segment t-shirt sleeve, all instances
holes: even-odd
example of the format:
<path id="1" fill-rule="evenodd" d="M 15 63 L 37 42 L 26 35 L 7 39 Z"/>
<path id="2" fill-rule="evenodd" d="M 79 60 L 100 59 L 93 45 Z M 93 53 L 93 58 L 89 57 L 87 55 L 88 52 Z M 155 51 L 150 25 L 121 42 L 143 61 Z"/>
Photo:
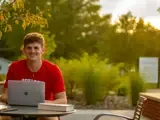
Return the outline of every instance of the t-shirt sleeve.
<path id="1" fill-rule="evenodd" d="M 55 65 L 54 68 L 54 72 L 55 72 L 54 76 L 53 89 L 53 93 L 56 94 L 60 92 L 64 92 L 65 90 L 65 88 L 63 76 L 61 71 L 59 67 Z"/>
<path id="2" fill-rule="evenodd" d="M 8 70 L 5 83 L 4 84 L 4 88 L 8 88 L 8 80 L 13 80 L 14 79 L 13 70 L 13 64 L 11 64 L 8 69 Z"/>

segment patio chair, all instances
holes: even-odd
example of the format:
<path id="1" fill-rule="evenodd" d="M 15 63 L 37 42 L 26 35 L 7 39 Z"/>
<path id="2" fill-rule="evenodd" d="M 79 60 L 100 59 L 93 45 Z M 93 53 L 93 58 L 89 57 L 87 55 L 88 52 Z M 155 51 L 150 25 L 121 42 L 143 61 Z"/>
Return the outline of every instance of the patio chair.
<path id="1" fill-rule="evenodd" d="M 137 106 L 136 106 L 133 118 L 131 118 L 127 116 L 114 114 L 108 113 L 100 114 L 95 117 L 94 120 L 98 120 L 101 118 L 99 117 L 106 116 L 110 116 L 119 118 L 123 118 L 127 120 L 140 120 L 141 115 L 143 107 L 144 101 L 148 100 L 147 99 L 146 97 L 140 96 L 138 102 L 137 101 Z"/>

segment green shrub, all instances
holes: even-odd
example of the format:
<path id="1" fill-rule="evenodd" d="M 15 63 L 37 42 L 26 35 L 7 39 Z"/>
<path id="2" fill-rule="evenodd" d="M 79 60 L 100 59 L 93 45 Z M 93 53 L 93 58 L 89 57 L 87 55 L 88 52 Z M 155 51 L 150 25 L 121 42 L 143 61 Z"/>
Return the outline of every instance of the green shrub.
<path id="1" fill-rule="evenodd" d="M 98 74 L 96 74 L 96 72 L 91 68 L 87 70 L 84 72 L 83 78 L 82 76 L 83 80 L 83 84 L 84 82 L 83 87 L 83 91 L 86 102 L 86 104 L 96 104 L 97 101 L 100 95 L 101 91 L 100 86 L 101 88 L 100 83 L 101 82 L 98 78 Z"/>
<path id="2" fill-rule="evenodd" d="M 0 74 L 0 81 L 4 81 L 6 79 L 6 75 L 2 74 Z"/>
<path id="3" fill-rule="evenodd" d="M 103 80 L 101 76 L 104 70 L 104 67 L 107 66 L 107 59 L 105 60 L 100 60 L 96 54 L 90 56 L 86 53 L 85 52 L 81 58 L 80 57 L 81 68 L 81 72 L 80 76 L 81 80 L 79 83 L 79 84 L 83 91 L 83 93 L 85 100 L 86 104 L 96 104 L 97 101 L 101 99 L 102 99 L 104 91 L 104 87 Z"/>
<path id="4" fill-rule="evenodd" d="M 115 89 L 120 83 L 119 79 L 118 78 L 120 74 L 119 73 L 119 68 L 121 65 L 122 64 L 114 65 L 109 64 L 107 59 L 103 60 L 100 60 L 98 56 L 95 54 L 91 56 L 90 56 L 86 53 L 84 53 L 80 59 L 78 59 L 66 60 L 62 58 L 56 61 L 56 62 L 61 69 L 64 77 L 67 94 L 68 97 L 70 98 L 74 98 L 75 92 L 75 91 L 80 90 L 82 91 L 85 101 L 88 104 L 94 104 L 99 100 L 103 100 L 106 95 L 108 92 L 109 91 L 115 90 Z"/>
<path id="5" fill-rule="evenodd" d="M 137 102 L 139 98 L 139 94 L 140 92 L 144 92 L 146 90 L 145 86 L 145 82 L 144 81 L 137 72 L 134 72 L 130 73 L 130 77 L 129 75 L 130 79 L 130 94 L 132 105 L 132 106 L 136 106 Z"/>
<path id="6" fill-rule="evenodd" d="M 146 87 L 149 89 L 157 89 L 158 85 L 157 83 L 146 83 Z"/>
<path id="7" fill-rule="evenodd" d="M 115 90 L 120 83 L 120 80 L 118 79 L 119 77 L 119 67 L 115 65 L 107 68 L 103 71 L 102 70 L 103 74 L 102 77 L 103 75 L 103 80 L 104 84 L 103 82 L 104 85 L 102 85 L 106 88 L 104 89 L 106 93 L 105 94 L 107 95 L 109 91 L 115 91 Z"/>
<path id="8" fill-rule="evenodd" d="M 119 86 L 119 87 L 117 91 L 117 95 L 120 96 L 127 96 L 128 92 L 127 87 L 128 86 L 123 85 Z"/>
<path id="9" fill-rule="evenodd" d="M 78 60 L 68 60 L 68 61 L 62 58 L 56 61 L 56 62 L 60 68 L 62 72 L 64 78 L 65 84 L 65 88 L 66 86 L 67 92 L 66 90 L 68 98 L 74 98 L 74 92 L 78 87 L 78 83 L 80 82 L 78 82 L 80 79 L 80 73 L 81 69 L 80 68 L 80 64 Z"/>
<path id="10" fill-rule="evenodd" d="M 121 83 L 120 83 L 116 89 L 117 95 L 120 96 L 128 96 L 129 95 L 130 87 L 129 76 L 127 75 L 123 76 L 121 76 L 118 78 Z"/>

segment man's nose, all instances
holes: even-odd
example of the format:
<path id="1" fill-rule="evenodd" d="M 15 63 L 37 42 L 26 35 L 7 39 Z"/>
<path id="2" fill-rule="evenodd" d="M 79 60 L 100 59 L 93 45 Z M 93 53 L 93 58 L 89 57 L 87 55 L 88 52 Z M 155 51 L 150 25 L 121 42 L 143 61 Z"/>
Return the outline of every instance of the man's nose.
<path id="1" fill-rule="evenodd" d="M 33 48 L 31 48 L 31 52 L 35 52 L 35 49 Z"/>

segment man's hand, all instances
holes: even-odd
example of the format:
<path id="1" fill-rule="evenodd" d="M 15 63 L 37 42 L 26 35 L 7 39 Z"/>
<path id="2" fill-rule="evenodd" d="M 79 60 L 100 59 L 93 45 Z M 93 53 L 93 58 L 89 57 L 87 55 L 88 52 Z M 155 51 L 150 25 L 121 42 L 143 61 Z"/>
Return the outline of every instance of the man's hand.
<path id="1" fill-rule="evenodd" d="M 2 93 L 2 95 L 0 95 L 0 102 L 3 102 L 7 104 L 8 102 L 8 88 L 3 88 Z"/>
<path id="2" fill-rule="evenodd" d="M 2 102 L 7 103 L 8 101 L 8 96 L 6 94 L 2 94 L 0 97 L 0 102 Z"/>

